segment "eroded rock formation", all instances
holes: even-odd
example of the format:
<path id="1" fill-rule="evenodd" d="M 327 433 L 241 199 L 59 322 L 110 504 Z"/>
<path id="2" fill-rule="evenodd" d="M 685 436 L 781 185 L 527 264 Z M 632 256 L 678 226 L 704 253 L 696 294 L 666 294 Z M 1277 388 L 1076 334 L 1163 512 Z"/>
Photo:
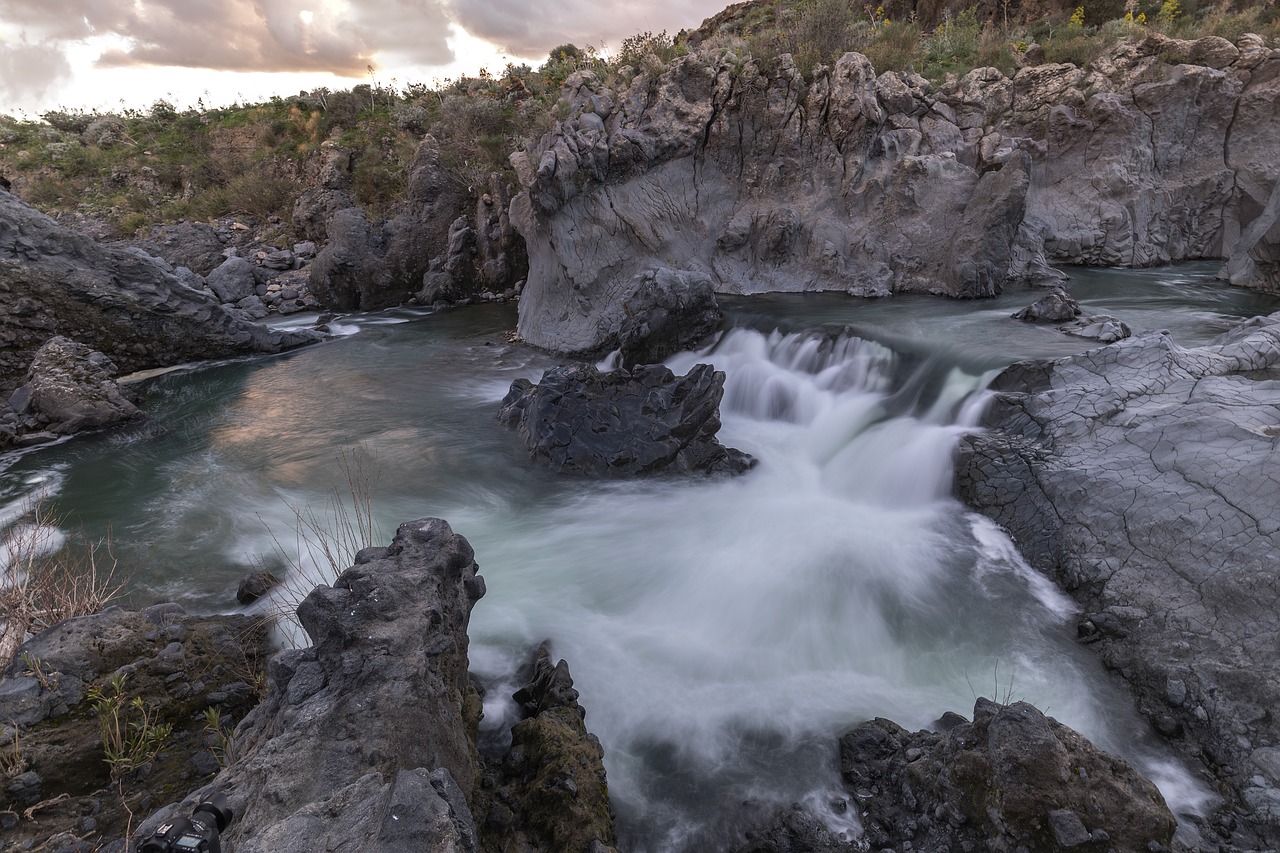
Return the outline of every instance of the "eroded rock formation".
<path id="1" fill-rule="evenodd" d="M 1052 280 L 1047 262 L 1143 266 L 1187 259 L 1250 255 L 1233 268 L 1233 282 L 1272 288 L 1280 228 L 1261 219 L 1280 176 L 1280 58 L 1255 36 L 1185 42 L 1154 34 L 1119 46 L 1084 71 L 1072 65 L 1025 66 L 1012 79 L 985 67 L 936 89 L 916 74 L 879 73 L 860 54 L 849 54 L 805 80 L 786 54 L 771 64 L 742 59 L 730 50 L 693 52 L 657 72 L 640 71 L 625 88 L 611 88 L 587 72 L 568 82 L 569 115 L 529 150 L 512 156 L 524 190 L 512 203 L 512 217 L 528 244 L 530 271 L 521 306 L 519 332 L 529 342 L 561 352 L 593 352 L 610 345 L 605 317 L 637 292 L 637 273 L 706 276 L 718 293 L 835 290 L 869 296 L 912 290 L 965 298 L 995 294 L 1007 280 Z"/>
<path id="2" fill-rule="evenodd" d="M 226 834 L 238 851 L 420 851 L 477 853 L 480 828 L 496 821 L 519 850 L 611 849 L 612 825 L 598 743 L 587 733 L 564 663 L 554 668 L 514 733 L 513 753 L 499 758 L 501 769 L 487 773 L 475 746 L 482 701 L 467 672 L 467 624 L 472 607 L 485 591 L 470 545 L 441 519 L 425 519 L 401 524 L 390 546 L 364 549 L 330 587 L 318 586 L 298 607 L 298 618 L 314 645 L 279 653 L 269 663 L 267 695 L 236 730 L 237 759 L 209 784 L 150 817 L 138 831 L 144 834 L 217 792 L 225 792 L 237 819 Z M 486 783 L 489 795 L 476 793 Z"/>
<path id="3" fill-rule="evenodd" d="M 194 289 L 143 254 L 104 245 L 63 226 L 0 190 L 0 396 L 8 396 L 22 381 L 39 347 L 58 334 L 103 353 L 123 372 L 213 358 L 279 351 L 318 339 L 316 333 L 274 331 L 233 316 L 209 294 Z"/>
<path id="4" fill-rule="evenodd" d="M 1280 842 L 1280 724 L 1270 709 L 1280 702 L 1280 594 L 1275 581 L 1275 556 L 1280 550 L 1280 450 L 1280 390 L 1274 370 L 1280 362 L 1280 314 L 1248 321 L 1204 348 L 1182 349 L 1165 333 L 1146 334 L 1062 360 L 1014 364 L 995 380 L 998 396 L 987 418 L 993 431 L 964 440 L 957 465 L 959 494 L 1009 531 L 1029 561 L 1046 572 L 1083 605 L 1082 638 L 1097 645 L 1103 661 L 1133 685 L 1139 708 L 1158 730 L 1197 759 L 1206 758 L 1240 814 L 1220 825 L 1242 849 L 1274 849 Z"/>

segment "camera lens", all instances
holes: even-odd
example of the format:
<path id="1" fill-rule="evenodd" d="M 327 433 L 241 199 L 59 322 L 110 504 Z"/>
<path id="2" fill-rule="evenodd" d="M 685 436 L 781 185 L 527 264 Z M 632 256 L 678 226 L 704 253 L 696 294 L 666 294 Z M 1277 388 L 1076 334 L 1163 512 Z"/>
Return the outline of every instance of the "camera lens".
<path id="1" fill-rule="evenodd" d="M 229 805 L 225 794 L 219 793 L 207 800 L 202 802 L 195 808 L 194 813 L 198 814 L 202 812 L 210 815 L 214 818 L 219 832 L 224 831 L 233 819 L 233 812 Z"/>

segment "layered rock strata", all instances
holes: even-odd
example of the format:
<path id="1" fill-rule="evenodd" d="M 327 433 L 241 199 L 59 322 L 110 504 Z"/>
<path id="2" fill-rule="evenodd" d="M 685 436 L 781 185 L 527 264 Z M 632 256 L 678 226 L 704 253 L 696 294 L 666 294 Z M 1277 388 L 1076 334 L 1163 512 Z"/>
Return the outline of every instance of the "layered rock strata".
<path id="1" fill-rule="evenodd" d="M 1280 176 L 1280 57 L 1256 36 L 1183 42 L 1154 35 L 1120 44 L 1086 71 L 1069 64 L 1026 66 L 1011 78 L 984 67 L 935 89 L 917 74 L 877 73 L 863 55 L 849 54 L 805 80 L 786 54 L 766 64 L 726 50 L 699 49 L 663 68 L 645 68 L 612 86 L 585 72 L 570 78 L 565 91 L 570 113 L 534 146 L 511 157 L 523 189 L 512 203 L 512 219 L 527 242 L 530 270 L 521 305 L 519 333 L 532 344 L 563 352 L 593 352 L 607 346 L 608 313 L 636 294 L 640 275 L 706 276 L 717 293 L 836 290 L 867 296 L 914 290 L 964 298 L 993 295 L 1010 279 L 1038 281 L 1055 277 L 1047 262 L 1136 266 L 1246 254 L 1256 260 L 1231 274 L 1237 283 L 1273 288 L 1271 256 L 1280 244 L 1280 228 L 1261 219 Z"/>
<path id="2" fill-rule="evenodd" d="M 987 417 L 991 431 L 962 441 L 957 466 L 957 488 L 962 498 L 1006 527 L 1028 559 L 1075 597 L 1085 610 L 1080 637 L 1096 645 L 1104 663 L 1131 683 L 1141 710 L 1158 730 L 1196 759 L 1206 761 L 1231 803 L 1217 825 L 1241 849 L 1273 849 L 1280 844 L 1280 725 L 1271 709 L 1280 701 L 1280 592 L 1275 583 L 1276 556 L 1280 551 L 1280 450 L 1280 314 L 1248 321 L 1204 348 L 1182 349 L 1165 333 L 1146 334 L 1068 358 L 1012 365 L 994 381 L 998 395 Z"/>

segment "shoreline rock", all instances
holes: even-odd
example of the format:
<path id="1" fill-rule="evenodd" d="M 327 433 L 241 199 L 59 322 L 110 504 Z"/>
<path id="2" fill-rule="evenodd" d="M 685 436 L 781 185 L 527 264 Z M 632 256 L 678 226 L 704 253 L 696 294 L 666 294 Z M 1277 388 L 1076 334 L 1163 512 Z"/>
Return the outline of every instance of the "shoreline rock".
<path id="1" fill-rule="evenodd" d="M 956 462 L 958 496 L 1005 527 L 1030 563 L 1047 574 L 1082 605 L 1081 640 L 1093 644 L 1104 664 L 1131 684 L 1140 713 L 1191 761 L 1204 762 L 1229 800 L 1214 828 L 1240 850 L 1280 847 L 1280 761 L 1280 723 L 1266 710 L 1280 702 L 1280 660 L 1271 652 L 1280 641 L 1280 596 L 1273 582 L 1275 555 L 1280 549 L 1280 482 L 1273 476 L 1279 457 L 1280 413 L 1280 314 L 1246 321 L 1203 348 L 1181 348 L 1165 333 L 1150 333 L 1059 360 L 1017 363 L 995 378 L 993 389 L 999 392 L 985 420 L 990 431 L 963 439 Z"/>
<path id="2" fill-rule="evenodd" d="M 7 396 L 21 383 L 39 346 L 58 334 L 104 354 L 124 373 L 192 361 L 281 351 L 320 339 L 318 333 L 277 331 L 241 319 L 220 306 L 210 294 L 196 290 L 148 256 L 101 244 L 60 224 L 0 190 L 0 350 L 0 395 Z"/>

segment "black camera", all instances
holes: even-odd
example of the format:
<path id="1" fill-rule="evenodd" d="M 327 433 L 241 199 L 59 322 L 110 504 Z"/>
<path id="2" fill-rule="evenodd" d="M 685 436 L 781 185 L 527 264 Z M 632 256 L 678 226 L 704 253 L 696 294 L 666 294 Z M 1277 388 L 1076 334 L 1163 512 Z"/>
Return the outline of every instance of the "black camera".
<path id="1" fill-rule="evenodd" d="M 221 853 L 220 833 L 229 825 L 233 817 L 233 813 L 224 794 L 219 793 L 197 805 L 190 818 L 177 818 L 158 827 L 154 833 L 139 842 L 136 853 Z"/>

